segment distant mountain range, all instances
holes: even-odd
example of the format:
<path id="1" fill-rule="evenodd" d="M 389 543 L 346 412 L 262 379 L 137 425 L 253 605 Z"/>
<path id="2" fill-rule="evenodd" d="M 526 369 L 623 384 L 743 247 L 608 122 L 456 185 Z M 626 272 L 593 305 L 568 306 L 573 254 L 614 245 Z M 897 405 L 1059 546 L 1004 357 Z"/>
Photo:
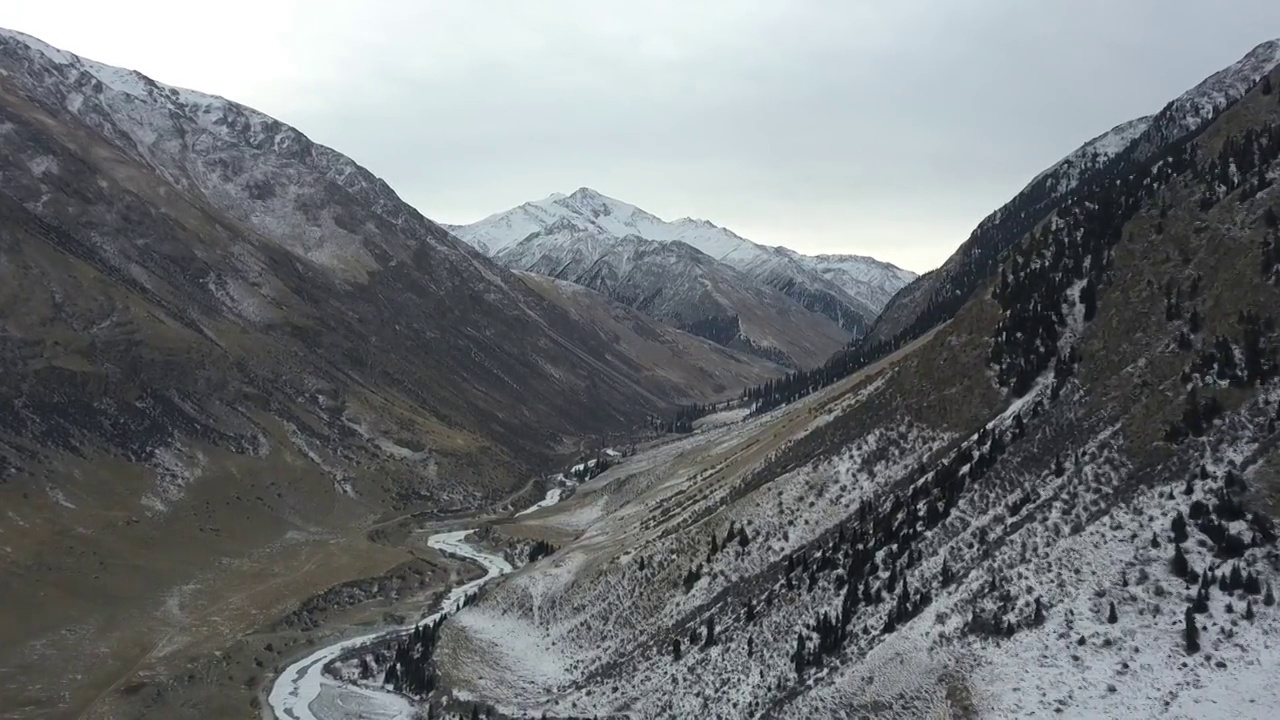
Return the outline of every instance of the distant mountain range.
<path id="1" fill-rule="evenodd" d="M 916 277 L 914 273 L 871 258 L 852 255 L 807 256 L 785 248 L 759 245 L 709 221 L 684 218 L 668 222 L 637 207 L 584 187 L 568 195 L 557 193 L 467 225 L 446 226 L 451 232 L 507 267 L 529 271 L 588 286 L 665 321 L 721 343 L 742 348 L 793 366 L 815 365 L 851 339 L 861 336 L 896 291 Z"/>

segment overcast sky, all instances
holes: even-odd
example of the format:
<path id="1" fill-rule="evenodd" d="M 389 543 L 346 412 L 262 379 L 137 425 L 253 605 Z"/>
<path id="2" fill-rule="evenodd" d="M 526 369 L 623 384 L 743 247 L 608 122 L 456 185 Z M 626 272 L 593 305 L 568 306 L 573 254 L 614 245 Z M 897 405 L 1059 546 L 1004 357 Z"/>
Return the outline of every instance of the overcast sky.
<path id="1" fill-rule="evenodd" d="M 644 0 L 447 1 L 229 0 L 195 5 L 167 1 L 0 0 L 0 23 L 87 57 L 136 69 L 160 81 L 220 94 L 276 116 L 366 165 L 430 218 L 465 223 L 548 194 L 588 186 L 668 218 L 703 217 L 759 242 L 785 245 L 801 251 L 866 253 L 921 272 L 939 264 L 985 216 L 1056 159 L 1119 122 L 1158 110 L 1166 101 L 1280 32 L 1280 3 L 1273 0 L 829 0 Z"/>

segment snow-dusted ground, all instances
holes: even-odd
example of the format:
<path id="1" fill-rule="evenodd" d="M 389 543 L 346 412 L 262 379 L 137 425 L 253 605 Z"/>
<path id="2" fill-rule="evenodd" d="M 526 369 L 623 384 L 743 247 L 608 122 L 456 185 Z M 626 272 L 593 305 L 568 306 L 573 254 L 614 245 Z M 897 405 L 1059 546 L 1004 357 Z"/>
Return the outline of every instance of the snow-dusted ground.
<path id="1" fill-rule="evenodd" d="M 1280 613 L 1254 596 L 1213 591 L 1208 615 L 1197 615 L 1203 650 L 1187 655 L 1180 634 L 1189 591 L 1169 570 L 1171 517 L 1195 499 L 1211 502 L 1228 469 L 1248 479 L 1269 450 L 1258 423 L 1275 414 L 1280 392 L 1267 391 L 1192 450 L 1210 477 L 1187 496 L 1180 480 L 1133 488 L 1128 440 L 1121 423 L 1074 420 L 1073 394 L 1050 400 L 1050 372 L 960 446 L 981 449 L 994 434 L 1029 428 L 985 475 L 975 475 L 949 518 L 913 541 L 922 556 L 909 570 L 912 587 L 933 593 L 933 603 L 894 631 L 883 631 L 891 601 L 861 607 L 844 651 L 798 681 L 791 654 L 799 631 L 815 642 L 814 620 L 840 608 L 839 572 L 809 580 L 797 570 L 794 588 L 772 571 L 779 559 L 807 555 L 812 564 L 863 500 L 880 502 L 958 437 L 905 419 L 864 426 L 831 455 L 753 485 L 750 477 L 765 459 L 854 412 L 893 387 L 893 367 L 850 388 L 733 424 L 713 427 L 645 452 L 580 487 L 573 499 L 529 521 L 577 533 L 577 539 L 511 577 L 444 625 L 437 657 L 456 697 L 487 703 L 515 716 L 744 717 L 936 717 L 967 707 L 980 718 L 1063 717 L 1264 718 L 1280 716 L 1280 687 L 1266 680 L 1280 661 Z M 1222 574 L 1228 567 L 1193 529 L 1184 549 L 1192 565 Z M 1258 547 L 1239 560 L 1242 569 L 1273 582 L 1274 549 Z M 994 637 L 968 629 L 975 611 L 1017 624 L 1016 634 Z M 1039 445 L 1057 442 L 1063 422 L 1074 429 L 1061 473 Z M 1064 344 L 1079 338 L 1079 305 L 1074 287 L 1068 294 Z M 711 617 L 716 621 L 718 642 L 709 648 L 688 637 Z M 749 544 L 727 539 L 729 527 L 747 528 Z M 939 584 L 943 559 L 957 575 L 950 585 Z M 1035 599 L 1044 602 L 1044 621 L 1033 621 Z M 683 659 L 673 658 L 673 640 L 683 641 Z M 744 620 L 747 599 L 754 601 L 754 620 Z M 1106 618 L 1112 602 L 1120 618 L 1113 624 Z M 691 584 L 683 578 L 695 566 L 701 573 Z M 711 536 L 723 549 L 709 553 Z M 1255 619 L 1243 618 L 1250 601 Z"/>
<path id="2" fill-rule="evenodd" d="M 283 720 L 337 720 L 351 718 L 366 718 L 370 720 L 412 720 L 415 708 L 404 697 L 335 680 L 324 673 L 325 665 L 350 651 L 410 631 L 419 625 L 434 623 L 440 616 L 456 611 L 468 595 L 494 578 L 512 572 L 513 568 L 505 559 L 468 543 L 465 538 L 475 531 L 469 529 L 431 535 L 427 544 L 445 553 L 476 562 L 487 570 L 484 576 L 452 589 L 437 612 L 417 623 L 367 634 L 327 646 L 293 663 L 277 679 L 269 695 L 269 705 L 276 718 Z M 546 507 L 559 500 L 558 487 L 530 510 Z"/>
<path id="3" fill-rule="evenodd" d="M 611 691 L 581 683 L 619 660 L 627 664 L 655 629 L 670 627 L 731 583 L 762 571 L 775 559 L 830 529 L 876 489 L 891 483 L 948 440 L 945 435 L 911 426 L 872 432 L 831 460 L 787 474 L 735 500 L 745 478 L 776 452 L 862 403 L 883 386 L 884 373 L 843 394 L 837 387 L 765 415 L 735 421 L 730 412 L 692 435 L 643 452 L 580 487 L 572 500 L 539 517 L 538 524 L 578 533 L 578 538 L 552 555 L 505 580 L 481 602 L 464 609 L 445 624 L 437 657 L 456 697 L 479 700 L 516 715 L 618 713 L 628 702 Z M 723 538 L 730 523 L 746 528 L 751 540 L 742 548 L 736 539 L 705 568 L 705 576 L 686 593 L 679 590 L 682 574 L 704 557 L 710 533 Z M 618 671 L 640 683 L 620 690 L 622 696 L 670 683 L 663 673 L 675 668 L 659 652 L 652 666 Z M 675 696 L 670 691 L 633 704 L 634 717 L 668 717 L 656 705 Z M 687 717 L 702 717 L 692 705 L 683 707 Z M 713 515 L 690 528 L 691 519 L 709 512 Z M 737 689 L 748 698 L 753 691 L 740 682 Z M 749 685 L 770 679 L 759 675 Z"/>
<path id="4" fill-rule="evenodd" d="M 736 423 L 746 419 L 750 413 L 751 408 L 747 407 L 743 407 L 719 412 L 707 415 L 693 421 L 692 426 L 695 430 L 706 430 Z"/>

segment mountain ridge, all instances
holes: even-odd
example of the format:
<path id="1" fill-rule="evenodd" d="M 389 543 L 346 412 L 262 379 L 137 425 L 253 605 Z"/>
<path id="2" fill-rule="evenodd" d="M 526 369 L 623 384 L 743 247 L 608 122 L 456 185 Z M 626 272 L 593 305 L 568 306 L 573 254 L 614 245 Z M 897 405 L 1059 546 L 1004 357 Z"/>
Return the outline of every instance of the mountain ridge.
<path id="1" fill-rule="evenodd" d="M 941 266 L 912 281 L 887 304 L 862 342 L 864 346 L 900 346 L 952 316 L 959 306 L 992 271 L 997 258 L 1054 209 L 1066 201 L 1084 185 L 1100 183 L 1146 161 L 1165 148 L 1202 130 L 1210 120 L 1237 100 L 1280 63 L 1280 38 L 1259 43 L 1236 62 L 1209 76 L 1169 102 L 1157 113 L 1125 122 L 1091 140 L 1033 178 L 1020 192 L 981 221 L 969 237 Z"/>
<path id="2" fill-rule="evenodd" d="M 727 346 L 796 368 L 819 363 L 846 343 L 849 335 L 827 317 L 807 310 L 777 289 L 762 285 L 681 240 L 659 242 L 631 234 L 616 239 L 606 238 L 563 217 L 549 224 L 545 232 L 535 233 L 500 252 L 499 261 L 509 267 L 583 285 L 662 321 Z"/>
<path id="3" fill-rule="evenodd" d="M 621 301 L 648 304 L 651 293 L 669 296 L 656 315 L 681 327 L 716 328 L 714 336 L 723 339 L 728 330 L 720 330 L 731 316 L 756 316 L 761 319 L 741 334 L 742 343 L 773 359 L 783 358 L 791 367 L 814 367 L 853 338 L 862 336 L 882 307 L 914 274 L 873 258 L 855 255 L 807 256 L 787 248 L 761 246 L 707 220 L 683 218 L 668 222 L 638 207 L 582 186 L 571 194 L 557 193 L 490 216 L 469 225 L 449 225 L 448 230 L 505 266 L 589 284 Z M 691 299 L 702 295 L 707 283 L 661 286 L 645 281 L 641 288 L 618 290 L 599 278 L 624 282 L 631 265 L 612 267 L 639 239 L 658 244 L 684 244 L 707 256 L 705 260 L 690 260 L 718 278 L 721 286 L 735 285 L 738 304 L 700 303 Z M 784 300 L 768 299 L 775 291 L 810 313 L 826 318 L 848 334 L 841 342 L 825 345 L 817 358 L 800 338 L 815 336 L 813 329 L 823 325 L 807 319 L 808 329 L 793 327 L 792 321 L 763 321 L 763 316 L 796 316 Z M 652 279 L 666 273 L 679 277 L 682 269 L 659 263 L 659 253 L 648 253 L 655 266 L 642 273 Z M 573 275 L 569 267 L 595 266 L 591 274 Z M 820 330 L 816 336 L 831 336 L 829 330 Z M 770 355 L 769 347 L 777 348 L 781 355 Z"/>
<path id="4" fill-rule="evenodd" d="M 494 213 L 473 223 L 445 225 L 452 233 L 491 256 L 500 256 L 503 251 L 537 231 L 544 230 L 551 218 L 571 217 L 582 226 L 594 225 L 608 237 L 618 238 L 631 234 L 662 242 L 681 240 L 720 261 L 741 270 L 758 267 L 768 258 L 779 255 L 806 260 L 819 259 L 829 262 L 836 259 L 850 265 L 846 270 L 850 277 L 840 288 L 878 312 L 895 289 L 891 284 L 908 282 L 916 274 L 868 256 L 853 254 L 830 254 L 806 255 L 786 247 L 761 245 L 746 239 L 729 229 L 707 220 L 687 217 L 666 221 L 634 205 L 609 197 L 584 185 L 570 194 L 554 193 L 541 200 L 526 202 L 510 210 Z M 866 283 L 872 279 L 877 280 L 871 289 L 860 288 L 856 283 Z"/>

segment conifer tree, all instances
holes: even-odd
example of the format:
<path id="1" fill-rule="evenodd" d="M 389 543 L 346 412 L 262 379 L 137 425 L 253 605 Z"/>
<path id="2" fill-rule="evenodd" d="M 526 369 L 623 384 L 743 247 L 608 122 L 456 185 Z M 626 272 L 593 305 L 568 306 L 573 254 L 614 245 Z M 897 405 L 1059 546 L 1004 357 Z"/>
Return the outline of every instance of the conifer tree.
<path id="1" fill-rule="evenodd" d="M 678 637 L 673 639 L 672 649 L 674 661 L 680 661 L 682 656 L 681 642 Z"/>
<path id="2" fill-rule="evenodd" d="M 792 657 L 796 672 L 799 679 L 803 679 L 804 670 L 806 661 L 806 641 L 803 632 L 799 632 L 797 638 L 797 645 Z"/>
<path id="3" fill-rule="evenodd" d="M 1245 592 L 1251 595 L 1255 595 L 1262 594 L 1263 590 L 1259 579 L 1251 570 L 1246 576 L 1243 583 L 1242 588 Z"/>
<path id="4" fill-rule="evenodd" d="M 1195 620 L 1195 614 L 1192 608 L 1188 607 L 1184 614 L 1184 637 L 1186 652 L 1189 654 L 1193 654 L 1199 651 L 1200 647 L 1199 640 L 1199 629 Z"/>
<path id="5" fill-rule="evenodd" d="M 1109 611 L 1107 621 L 1110 624 L 1116 624 L 1118 621 L 1118 616 L 1116 606 L 1112 600 L 1109 607 Z"/>
<path id="6" fill-rule="evenodd" d="M 706 621 L 706 630 L 703 645 L 704 649 L 712 647 L 716 644 L 715 621 L 713 616 L 709 616 Z"/>
<path id="7" fill-rule="evenodd" d="M 1246 606 L 1244 617 L 1245 621 L 1253 621 L 1255 618 L 1255 613 L 1253 607 L 1252 600 L 1248 600 Z"/>
<path id="8" fill-rule="evenodd" d="M 1086 281 L 1080 292 L 1080 301 L 1083 307 L 1083 319 L 1087 322 L 1091 321 L 1096 317 L 1097 309 L 1097 287 L 1092 274 Z"/>
<path id="9" fill-rule="evenodd" d="M 1178 511 L 1171 522 L 1171 529 L 1175 544 L 1185 543 L 1188 538 L 1186 521 L 1181 511 Z"/>
<path id="10" fill-rule="evenodd" d="M 1196 598 L 1192 607 L 1194 613 L 1201 614 L 1209 613 L 1208 596 L 1207 591 L 1201 589 L 1197 591 Z"/>
<path id="11" fill-rule="evenodd" d="M 1188 562 L 1182 550 L 1181 545 L 1175 545 L 1175 553 L 1171 563 L 1172 570 L 1175 576 L 1180 577 L 1186 577 L 1189 569 Z"/>

